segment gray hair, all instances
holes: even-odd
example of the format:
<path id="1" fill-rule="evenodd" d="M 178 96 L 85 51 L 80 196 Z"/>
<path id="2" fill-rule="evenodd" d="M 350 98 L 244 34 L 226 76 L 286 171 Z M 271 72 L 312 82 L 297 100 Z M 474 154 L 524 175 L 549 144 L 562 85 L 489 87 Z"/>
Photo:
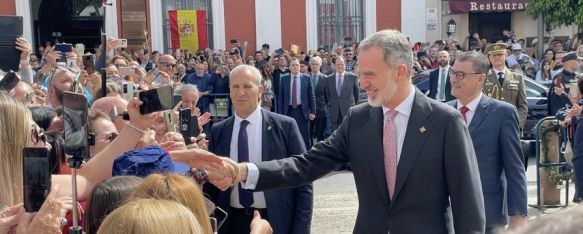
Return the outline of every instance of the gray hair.
<path id="1" fill-rule="evenodd" d="M 237 74 L 243 72 L 248 72 L 257 79 L 255 83 L 259 86 L 261 83 L 262 77 L 261 73 L 256 67 L 244 64 L 242 64 L 236 67 L 230 72 L 229 77 L 233 77 Z M 233 78 L 229 79 L 231 80 Z"/>
<path id="2" fill-rule="evenodd" d="M 474 72 L 484 74 L 488 74 L 490 64 L 488 58 L 484 55 L 481 53 L 474 51 L 469 51 L 465 52 L 460 55 L 456 56 L 456 62 L 472 62 Z"/>
<path id="3" fill-rule="evenodd" d="M 187 84 L 183 84 L 179 89 L 174 92 L 177 94 L 183 95 L 181 94 L 184 92 L 185 92 L 189 91 L 194 92 L 198 94 L 199 92 L 199 91 L 196 86 L 197 85 Z"/>
<path id="4" fill-rule="evenodd" d="M 383 59 L 386 64 L 390 67 L 394 68 L 400 64 L 405 64 L 407 71 L 407 76 L 409 77 L 411 72 L 413 60 L 412 48 L 411 45 L 407 39 L 403 34 L 396 30 L 382 30 L 366 37 L 359 45 L 359 50 L 362 51 L 376 47 L 383 49 L 384 58 Z"/>
<path id="5" fill-rule="evenodd" d="M 310 64 L 314 62 L 315 62 L 320 65 L 322 65 L 322 58 L 321 58 L 318 56 L 313 56 L 310 60 Z"/>

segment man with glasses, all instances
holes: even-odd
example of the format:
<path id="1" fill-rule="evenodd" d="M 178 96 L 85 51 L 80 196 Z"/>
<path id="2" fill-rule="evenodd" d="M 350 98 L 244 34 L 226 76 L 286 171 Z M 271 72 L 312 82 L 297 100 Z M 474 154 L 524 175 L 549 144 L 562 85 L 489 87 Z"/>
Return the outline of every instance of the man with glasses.
<path id="1" fill-rule="evenodd" d="M 356 61 L 353 60 L 353 55 L 354 57 L 353 51 L 350 49 L 348 48 L 344 50 L 345 69 L 345 70 L 351 73 L 354 69 L 355 64 L 356 66 Z"/>
<path id="2" fill-rule="evenodd" d="M 84 87 L 79 86 L 74 89 L 74 85 L 79 78 L 80 72 L 77 68 L 72 67 L 66 68 L 68 67 L 61 66 L 65 63 L 58 63 L 48 80 L 48 101 L 50 107 L 58 107 L 62 105 L 62 96 L 65 91 L 79 91 L 78 89 L 82 87 L 83 94 L 85 94 L 87 98 L 88 105 L 91 105 L 92 101 L 92 94 Z"/>
<path id="3" fill-rule="evenodd" d="M 497 43 L 486 46 L 485 54 L 487 54 L 492 67 L 488 73 L 483 90 L 486 95 L 492 98 L 499 100 L 504 101 L 513 105 L 517 108 L 519 115 L 519 124 L 521 131 L 524 127 L 526 120 L 528 108 L 524 80 L 522 75 L 514 72 L 507 68 L 505 64 L 507 54 L 506 49 L 509 47 L 503 43 Z"/>
<path id="4" fill-rule="evenodd" d="M 486 233 L 498 233 L 508 223 L 509 229 L 513 229 L 526 224 L 527 206 L 527 190 L 526 179 L 519 136 L 519 127 L 518 114 L 516 108 L 510 104 L 487 97 L 482 92 L 488 70 L 489 62 L 487 58 L 479 52 L 469 51 L 457 57 L 455 63 L 450 71 L 450 79 L 452 88 L 451 93 L 458 99 L 447 103 L 459 110 L 462 115 L 464 122 L 468 127 L 477 159 L 484 200 L 486 219 Z"/>
<path id="5" fill-rule="evenodd" d="M 170 85 L 172 84 L 172 80 L 175 80 L 176 70 L 176 60 L 173 56 L 168 54 L 165 54 L 160 56 L 159 61 L 157 64 L 157 69 L 159 70 L 159 74 L 154 78 L 153 83 L 155 83 L 159 85 Z"/>

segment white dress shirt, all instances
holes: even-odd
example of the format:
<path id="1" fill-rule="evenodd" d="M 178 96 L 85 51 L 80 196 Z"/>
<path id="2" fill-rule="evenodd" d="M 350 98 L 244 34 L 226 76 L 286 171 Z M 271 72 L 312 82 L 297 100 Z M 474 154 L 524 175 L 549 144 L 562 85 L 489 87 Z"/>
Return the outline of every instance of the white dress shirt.
<path id="1" fill-rule="evenodd" d="M 245 119 L 250 122 L 246 127 L 249 149 L 249 162 L 262 162 L 262 119 L 261 108 L 259 105 L 256 110 Z M 238 163 L 238 135 L 242 120 L 235 112 L 234 118 L 235 117 L 234 121 L 230 147 L 230 158 Z M 254 202 L 251 206 L 255 208 L 266 208 L 266 204 L 264 194 L 263 192 L 253 192 L 253 196 Z M 244 208 L 239 202 L 238 190 L 237 186 L 233 186 L 231 191 L 230 200 L 230 206 L 237 208 Z"/>
<path id="2" fill-rule="evenodd" d="M 292 103 L 292 96 L 291 96 L 293 92 L 292 92 L 294 77 L 295 76 L 297 77 L 296 88 L 297 105 L 301 105 L 301 78 L 300 80 L 302 73 L 298 73 L 297 75 L 292 75 L 294 74 L 290 73 L 290 100 L 289 104 L 291 107 Z"/>
<path id="3" fill-rule="evenodd" d="M 466 126 L 469 126 L 473 117 L 475 114 L 477 108 L 482 97 L 482 92 L 480 92 L 480 94 L 474 99 L 469 103 L 465 106 L 469 109 L 468 110 L 466 113 Z M 457 103 L 457 107 L 458 111 L 460 110 L 463 105 L 458 100 Z"/>
<path id="4" fill-rule="evenodd" d="M 415 88 L 412 88 L 410 93 L 405 100 L 398 105 L 395 109 L 397 113 L 394 118 L 394 122 L 395 126 L 397 141 L 397 163 L 399 162 L 401 151 L 402 153 L 402 148 L 404 141 L 408 123 L 414 99 L 415 93 Z M 387 120 L 386 118 L 386 114 L 390 109 L 387 107 L 383 106 L 383 124 L 385 124 Z"/>
<path id="5" fill-rule="evenodd" d="M 500 71 L 493 68 L 492 69 L 494 72 L 497 79 L 499 79 L 499 75 L 498 75 L 501 71 L 502 73 L 502 78 L 505 79 L 505 75 L 506 67 L 505 69 Z"/>
<path id="6" fill-rule="evenodd" d="M 415 94 L 415 88 L 411 86 L 411 91 L 404 101 L 398 105 L 395 109 L 398 113 L 394 118 L 395 123 L 397 139 L 397 164 L 399 161 L 401 152 L 404 141 L 408 123 L 411 112 Z M 246 181 L 241 182 L 242 187 L 248 189 L 255 189 L 258 181 L 259 173 L 258 167 L 253 163 L 247 163 L 248 173 Z M 389 108 L 382 106 L 384 115 Z M 383 117 L 383 125 L 386 121 L 386 117 Z"/>
<path id="7" fill-rule="evenodd" d="M 441 96 L 440 90 L 441 84 L 442 86 L 441 79 L 442 73 L 446 73 L 444 74 L 445 78 L 444 81 L 446 84 L 442 84 L 444 85 L 448 85 L 447 84 L 447 78 L 450 67 L 448 64 L 446 67 L 439 67 L 438 80 L 437 88 L 436 97 L 439 101 L 445 101 L 446 97 L 446 95 L 444 95 L 444 99 L 443 100 L 439 100 L 440 94 Z"/>

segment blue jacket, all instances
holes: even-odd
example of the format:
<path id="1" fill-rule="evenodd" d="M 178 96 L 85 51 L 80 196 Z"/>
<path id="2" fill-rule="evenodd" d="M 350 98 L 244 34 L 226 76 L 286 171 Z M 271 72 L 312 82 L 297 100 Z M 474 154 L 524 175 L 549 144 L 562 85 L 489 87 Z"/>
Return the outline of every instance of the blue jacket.
<path id="1" fill-rule="evenodd" d="M 518 112 L 513 105 L 487 97 L 483 95 L 468 128 L 477 158 L 484 200 L 486 219 L 486 227 L 489 228 L 502 226 L 507 224 L 507 215 L 527 214 L 527 185 L 519 134 Z M 459 103 L 455 100 L 448 103 L 456 108 Z"/>

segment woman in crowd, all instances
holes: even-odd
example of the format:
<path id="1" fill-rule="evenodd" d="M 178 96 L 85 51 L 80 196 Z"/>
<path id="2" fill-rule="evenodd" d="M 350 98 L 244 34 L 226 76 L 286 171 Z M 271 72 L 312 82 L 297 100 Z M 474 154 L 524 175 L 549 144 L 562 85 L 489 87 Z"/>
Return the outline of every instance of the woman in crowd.
<path id="1" fill-rule="evenodd" d="M 271 111 L 274 106 L 273 104 L 274 104 L 273 100 L 275 99 L 274 97 L 272 81 L 272 75 L 271 75 L 273 70 L 270 64 L 265 64 L 264 66 L 260 68 L 262 74 L 262 78 L 261 83 L 263 85 L 264 89 L 262 94 L 261 95 L 261 107 L 265 109 L 266 110 Z"/>
<path id="2" fill-rule="evenodd" d="M 552 81 L 551 72 L 551 61 L 546 59 L 541 62 L 541 69 L 537 72 L 535 80 L 541 84 L 549 86 Z"/>
<path id="3" fill-rule="evenodd" d="M 145 199 L 138 199 L 133 201 L 129 202 L 113 211 L 103 222 L 97 233 L 100 234 L 158 234 L 162 233 L 183 234 L 195 234 L 206 233 L 199 223 L 195 216 L 185 207 L 173 201 L 167 200 Z"/>
<path id="4" fill-rule="evenodd" d="M 158 174 L 152 174 L 144 179 L 144 180 L 133 193 L 132 197 L 135 199 L 139 198 L 162 199 L 175 201 L 190 209 L 195 216 L 202 229 L 200 233 L 211 234 L 212 232 L 209 219 L 209 214 L 206 207 L 201 189 L 191 179 L 181 175 L 175 174 L 168 174 L 164 175 Z"/>
<path id="5" fill-rule="evenodd" d="M 9 209 L 18 209 L 19 204 L 23 202 L 23 175 L 22 160 L 24 147 L 36 145 L 32 141 L 39 143 L 42 139 L 33 128 L 33 123 L 30 111 L 22 104 L 5 92 L 0 92 L 0 188 L 0 210 Z M 97 184 L 111 176 L 111 169 L 115 158 L 127 151 L 134 149 L 147 128 L 152 124 L 152 117 L 140 114 L 139 107 L 142 103 L 138 99 L 134 99 L 128 103 L 128 112 L 131 119 L 128 125 L 113 142 L 99 153 L 91 160 L 78 170 L 77 179 L 77 195 L 79 200 L 85 200 Z M 72 181 L 70 175 L 52 175 L 52 184 L 61 187 L 55 197 L 65 199 L 72 195 Z M 207 163 L 220 168 L 223 163 L 221 159 L 206 154 L 190 162 L 191 166 L 198 167 Z M 192 157 L 192 153 L 188 151 L 170 152 L 174 157 Z M 10 230 L 14 223 L 0 223 L 0 230 Z M 17 219 L 16 214 L 10 214 L 8 218 Z M 44 216 L 40 212 L 34 218 Z M 56 218 L 50 221 L 59 222 Z M 54 214 L 57 218 L 60 214 Z M 197 160 L 203 158 L 204 160 Z"/>
<path id="6" fill-rule="evenodd" d="M 115 126 L 108 115 L 101 111 L 91 110 L 88 115 L 88 132 L 94 134 L 94 144 L 90 146 L 90 156 L 92 157 L 103 150 L 106 146 L 112 142 L 119 134 Z"/>
<path id="7" fill-rule="evenodd" d="M 139 185 L 143 179 L 139 177 L 129 176 L 120 176 L 116 177 L 113 177 L 97 185 L 89 197 L 85 210 L 83 221 L 83 231 L 88 234 L 96 234 L 102 222 L 106 217 L 110 213 L 120 206 L 124 204 L 126 200 Z"/>

